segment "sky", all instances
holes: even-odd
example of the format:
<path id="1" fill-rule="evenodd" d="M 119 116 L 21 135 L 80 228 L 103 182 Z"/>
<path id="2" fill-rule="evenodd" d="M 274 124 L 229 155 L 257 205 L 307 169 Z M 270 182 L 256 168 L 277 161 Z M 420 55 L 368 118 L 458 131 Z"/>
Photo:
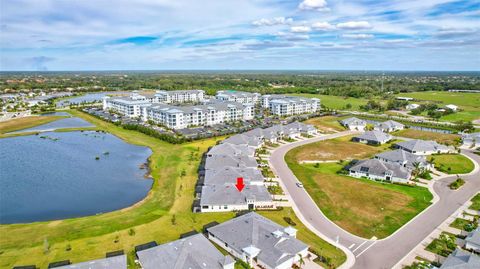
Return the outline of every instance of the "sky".
<path id="1" fill-rule="evenodd" d="M 49 70 L 202 70 L 206 69 L 227 70 L 265 69 L 270 70 L 397 70 L 480 71 L 480 0 L 395 0 L 389 1 L 357 0 L 112 0 L 0 0 L 0 71 Z"/>

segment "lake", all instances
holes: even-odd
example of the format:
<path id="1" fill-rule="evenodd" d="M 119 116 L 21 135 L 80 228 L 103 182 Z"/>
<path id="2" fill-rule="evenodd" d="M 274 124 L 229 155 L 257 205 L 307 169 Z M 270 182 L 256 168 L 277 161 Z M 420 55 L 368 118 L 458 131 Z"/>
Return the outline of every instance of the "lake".
<path id="1" fill-rule="evenodd" d="M 102 101 L 102 98 L 108 95 L 112 95 L 112 94 L 116 95 L 121 94 L 125 94 L 129 92 L 121 91 L 113 91 L 111 92 L 104 92 L 88 93 L 84 95 L 70 98 L 57 102 L 57 107 L 62 107 L 67 106 L 70 104 L 78 104 L 85 103 L 98 102 Z"/>
<path id="2" fill-rule="evenodd" d="M 20 223 L 61 219 L 84 216 L 107 212 L 127 207 L 143 199 L 150 190 L 153 180 L 143 178 L 148 170 L 139 168 L 147 161 L 152 152 L 149 148 L 129 144 L 110 134 L 91 131 L 77 132 L 47 132 L 37 135 L 22 136 L 0 139 L 0 220 L 0 224 Z"/>

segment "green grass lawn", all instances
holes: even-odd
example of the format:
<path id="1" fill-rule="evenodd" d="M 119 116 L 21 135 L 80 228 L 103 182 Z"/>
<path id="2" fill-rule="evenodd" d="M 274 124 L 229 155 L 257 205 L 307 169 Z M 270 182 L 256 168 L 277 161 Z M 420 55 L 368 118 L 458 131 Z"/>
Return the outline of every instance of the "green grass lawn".
<path id="1" fill-rule="evenodd" d="M 456 228 L 462 230 L 469 232 L 473 231 L 476 227 L 476 225 L 472 222 L 468 220 L 460 218 L 456 218 L 450 225 L 450 227 Z"/>
<path id="2" fill-rule="evenodd" d="M 462 155 L 458 154 L 435 154 L 437 155 L 432 155 L 428 157 L 428 161 L 433 163 L 436 169 L 442 172 L 449 174 L 464 174 L 473 171 L 474 167 L 474 163 L 468 158 Z"/>
<path id="3" fill-rule="evenodd" d="M 368 101 L 368 99 L 360 98 L 356 98 L 337 96 L 330 95 L 312 94 L 287 94 L 293 96 L 298 96 L 310 98 L 319 98 L 321 101 L 321 106 L 332 109 L 341 110 L 360 110 L 360 105 L 365 105 Z M 346 108 L 347 104 L 351 104 L 351 108 L 349 109 Z"/>
<path id="4" fill-rule="evenodd" d="M 306 120 L 304 123 L 313 125 L 319 130 L 322 132 L 327 133 L 333 133 L 337 131 L 343 131 L 346 129 L 338 122 L 341 120 L 347 118 L 347 117 L 325 116 L 321 117 L 317 117 Z"/>
<path id="5" fill-rule="evenodd" d="M 426 247 L 426 251 L 427 250 L 440 255 L 446 257 L 454 251 L 456 247 L 455 240 L 455 236 L 452 234 L 446 232 L 442 232 L 439 237 L 435 239 Z"/>
<path id="6" fill-rule="evenodd" d="M 480 194 L 476 194 L 471 200 L 472 201 L 472 205 L 468 208 L 470 209 L 475 210 L 480 210 Z"/>
<path id="7" fill-rule="evenodd" d="M 398 131 L 397 131 L 393 133 L 391 135 L 410 138 L 414 139 L 429 140 L 433 140 L 439 143 L 449 145 L 459 145 L 461 140 L 461 139 L 460 135 L 454 134 L 447 134 L 435 132 L 422 131 L 418 130 L 410 129 L 406 129 Z"/>
<path id="8" fill-rule="evenodd" d="M 1 138 L 3 134 L 10 132 L 12 132 L 29 128 L 44 124 L 60 119 L 65 118 L 65 116 L 27 116 L 29 117 L 25 117 L 8 120 L 9 121 L 0 122 L 0 136 Z"/>
<path id="9" fill-rule="evenodd" d="M 391 234 L 420 212 L 430 205 L 432 196 L 428 189 L 421 187 L 414 187 L 375 182 L 367 179 L 357 179 L 344 175 L 338 174 L 344 164 L 334 163 L 324 163 L 319 165 L 305 164 L 300 165 L 296 161 L 295 151 L 291 150 L 286 156 L 287 163 L 299 180 L 303 183 L 305 188 L 322 211 L 328 218 L 344 229 L 361 237 L 370 238 L 374 236 L 378 238 L 384 238 Z"/>
<path id="10" fill-rule="evenodd" d="M 152 188 L 145 199 L 130 207 L 117 211 L 88 217 L 24 224 L 0 225 L 0 268 L 11 268 L 18 265 L 34 264 L 45 269 L 47 264 L 54 261 L 69 259 L 73 263 L 104 257 L 106 252 L 122 249 L 128 254 L 129 268 L 135 268 L 133 250 L 135 245 L 141 244 L 154 240 L 158 243 L 165 243 L 179 238 L 180 234 L 195 230 L 200 231 L 204 225 L 213 221 L 222 222 L 232 218 L 235 213 L 216 213 L 200 214 L 191 212 L 198 167 L 202 154 L 220 138 L 216 138 L 178 145 L 170 144 L 135 131 L 126 130 L 83 113 L 71 110 L 70 114 L 83 118 L 97 126 L 97 128 L 113 134 L 129 143 L 150 147 L 153 153 L 150 157 L 150 167 L 154 182 Z M 274 217 L 290 216 L 298 221 L 299 238 L 304 238 L 306 243 L 319 248 L 338 266 L 345 260 L 345 254 L 314 235 L 301 224 L 289 208 L 274 213 L 266 212 Z M 67 250 L 67 246 L 71 246 L 71 250 Z M 186 175 L 182 176 L 184 170 Z"/>
<path id="11" fill-rule="evenodd" d="M 458 106 L 462 111 L 445 116 L 441 117 L 440 120 L 445 121 L 456 121 L 460 120 L 469 121 L 477 119 L 480 119 L 480 94 L 474 93 L 462 93 L 442 91 L 429 91 L 425 92 L 400 93 L 396 95 L 398 96 L 411 97 L 419 100 L 428 101 L 433 101 L 437 102 L 441 105 L 453 104 Z M 414 101 L 414 103 L 424 103 L 422 102 L 418 102 Z"/>

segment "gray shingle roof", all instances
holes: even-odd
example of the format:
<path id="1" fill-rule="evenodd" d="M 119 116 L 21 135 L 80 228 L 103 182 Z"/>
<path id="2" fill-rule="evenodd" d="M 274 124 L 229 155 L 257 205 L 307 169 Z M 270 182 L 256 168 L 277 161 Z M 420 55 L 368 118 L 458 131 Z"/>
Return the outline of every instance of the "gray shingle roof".
<path id="1" fill-rule="evenodd" d="M 476 269 L 480 268 L 480 257 L 477 255 L 457 248 L 451 255 L 449 255 L 440 268 L 441 269 Z"/>
<path id="2" fill-rule="evenodd" d="M 351 117 L 340 121 L 341 124 L 345 126 L 351 126 L 349 125 L 358 126 L 366 126 L 367 124 L 367 122 L 365 120 L 359 119 L 355 117 Z"/>
<path id="3" fill-rule="evenodd" d="M 228 155 L 233 156 L 240 155 L 249 156 L 253 156 L 255 152 L 255 149 L 245 145 L 234 145 L 226 143 L 222 144 L 220 144 L 213 147 L 209 150 L 208 155 Z"/>
<path id="4" fill-rule="evenodd" d="M 404 128 L 404 125 L 398 122 L 391 120 L 389 120 L 384 122 L 378 123 L 375 126 L 375 127 L 383 130 L 388 129 L 397 129 Z"/>
<path id="5" fill-rule="evenodd" d="M 368 131 L 364 133 L 356 136 L 355 137 L 355 138 L 365 140 L 372 141 L 380 143 L 381 142 L 388 141 L 392 139 L 392 136 L 386 133 L 379 131 Z"/>
<path id="6" fill-rule="evenodd" d="M 466 237 L 465 241 L 475 244 L 480 246 L 480 228 L 478 228 L 473 231 L 469 233 L 470 234 Z"/>
<path id="7" fill-rule="evenodd" d="M 218 155 L 214 155 L 206 158 L 205 164 L 205 168 L 206 170 L 213 169 L 218 169 L 218 168 L 223 166 L 240 167 L 250 167 L 255 168 L 259 165 L 254 157 L 242 156 L 241 154 L 240 156 Z"/>
<path id="8" fill-rule="evenodd" d="M 260 147 L 262 144 L 262 142 L 260 138 L 256 136 L 249 136 L 242 134 L 236 134 L 222 141 L 222 143 L 227 143 L 237 145 L 247 145 L 256 148 Z"/>
<path id="9" fill-rule="evenodd" d="M 420 152 L 431 151 L 446 150 L 450 148 L 446 146 L 439 144 L 435 141 L 417 140 L 408 140 L 410 141 L 405 141 L 397 143 L 395 144 L 398 146 L 412 152 Z"/>
<path id="10" fill-rule="evenodd" d="M 211 269 L 222 269 L 224 264 L 230 264 L 235 262 L 230 256 L 225 257 L 211 242 L 201 234 L 194 235 L 145 250 L 137 252 L 137 255 L 141 264 L 144 269 L 157 269 L 161 268 L 182 269 L 206 268 Z"/>
<path id="11" fill-rule="evenodd" d="M 385 176 L 387 172 L 391 172 L 393 177 L 405 179 L 409 179 L 411 175 L 410 171 L 398 164 L 384 162 L 377 159 L 370 159 L 366 160 L 362 160 L 358 162 L 350 168 L 350 171 L 360 172 L 364 173 L 368 173 L 371 175 L 381 176 L 381 177 Z"/>
<path id="12" fill-rule="evenodd" d="M 406 165 L 406 167 L 411 169 L 414 168 L 414 163 L 420 163 L 421 166 L 425 166 L 429 164 L 424 156 L 416 155 L 406 151 L 399 149 L 391 151 L 386 151 L 375 155 L 375 158 L 380 159 L 386 160 L 390 162 L 401 163 L 399 164 Z"/>
<path id="13" fill-rule="evenodd" d="M 206 230 L 222 241 L 228 244 L 228 246 L 238 253 L 242 253 L 244 249 L 252 246 L 260 250 L 257 258 L 269 266 L 273 268 L 297 255 L 300 252 L 308 248 L 308 246 L 299 240 L 285 233 L 285 228 L 268 219 L 261 216 L 256 213 L 252 212 L 223 223 Z"/>
<path id="14" fill-rule="evenodd" d="M 126 269 L 127 267 L 127 260 L 126 255 L 119 255 L 121 256 L 117 256 L 106 258 L 94 260 L 89 261 L 70 265 L 58 267 L 58 269 L 114 269 Z"/>

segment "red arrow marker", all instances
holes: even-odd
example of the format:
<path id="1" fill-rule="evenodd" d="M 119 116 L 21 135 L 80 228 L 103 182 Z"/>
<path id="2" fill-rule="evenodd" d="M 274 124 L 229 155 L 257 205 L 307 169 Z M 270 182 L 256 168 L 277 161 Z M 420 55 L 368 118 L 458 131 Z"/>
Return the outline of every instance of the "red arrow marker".
<path id="1" fill-rule="evenodd" d="M 237 177 L 237 181 L 236 185 L 235 185 L 239 192 L 242 192 L 243 188 L 244 190 L 245 184 L 243 182 L 243 178 L 239 177 L 238 179 Z"/>

